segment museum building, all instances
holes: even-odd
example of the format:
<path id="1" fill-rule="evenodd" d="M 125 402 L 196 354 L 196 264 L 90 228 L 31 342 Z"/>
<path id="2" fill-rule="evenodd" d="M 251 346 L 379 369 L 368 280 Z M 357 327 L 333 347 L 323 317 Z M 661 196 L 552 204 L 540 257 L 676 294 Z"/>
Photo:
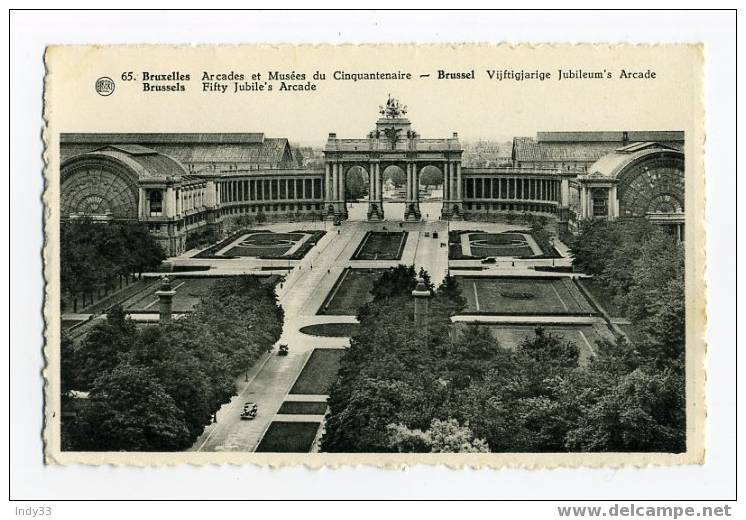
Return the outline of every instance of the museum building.
<path id="1" fill-rule="evenodd" d="M 443 175 L 442 219 L 479 219 L 491 213 L 511 212 L 554 215 L 561 225 L 573 230 L 580 220 L 597 218 L 644 217 L 671 228 L 683 238 L 684 212 L 684 137 L 682 132 L 539 132 L 536 138 L 514 138 L 511 167 L 462 168 L 464 151 L 457 133 L 445 138 L 423 139 L 406 116 L 406 108 L 390 96 L 372 130 L 363 138 L 347 139 L 330 132 L 323 151 L 324 169 L 304 169 L 298 153 L 285 138 L 268 138 L 258 133 L 64 134 L 60 138 L 61 219 L 72 219 L 85 215 L 100 219 L 132 220 L 146 223 L 169 256 L 183 253 L 189 236 L 211 229 L 220 230 L 225 219 L 251 215 L 267 220 L 327 218 L 337 220 L 347 219 L 346 177 L 353 168 L 360 168 L 368 175 L 368 220 L 384 220 L 382 179 L 387 168 L 400 168 L 406 175 L 405 220 L 420 220 L 420 174 L 427 167 L 437 168 Z"/>

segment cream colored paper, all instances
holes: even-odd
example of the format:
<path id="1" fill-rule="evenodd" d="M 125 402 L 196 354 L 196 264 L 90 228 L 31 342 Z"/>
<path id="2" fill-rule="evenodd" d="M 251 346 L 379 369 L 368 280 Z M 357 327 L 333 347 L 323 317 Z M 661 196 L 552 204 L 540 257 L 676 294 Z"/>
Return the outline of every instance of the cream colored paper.
<path id="1" fill-rule="evenodd" d="M 446 45 L 102 46 L 54 46 L 47 48 L 45 98 L 46 187 L 45 196 L 46 359 L 45 457 L 48 463 L 153 465 L 168 464 L 253 464 L 277 466 L 300 463 L 314 467 L 362 464 L 392 468 L 413 464 L 445 464 L 451 467 L 617 467 L 627 465 L 702 463 L 705 455 L 705 329 L 706 325 L 704 175 L 703 48 L 696 45 L 451 45 Z M 425 138 L 449 137 L 456 131 L 462 140 L 505 140 L 515 136 L 533 136 L 538 131 L 622 130 L 680 130 L 685 132 L 686 206 L 687 423 L 687 452 L 683 454 L 628 453 L 510 454 L 266 454 L 242 452 L 124 453 L 85 453 L 60 451 L 59 351 L 60 317 L 59 307 L 60 133 L 262 132 L 269 137 L 288 137 L 292 143 L 322 146 L 331 131 L 343 138 L 364 138 L 378 117 L 378 107 L 391 94 L 406 104 L 413 127 Z M 243 73 L 246 83 L 272 85 L 273 90 L 232 92 L 232 80 L 224 93 L 202 89 L 204 74 Z M 183 85 L 186 90 L 145 92 L 144 72 L 175 77 L 157 84 Z M 412 79 L 336 80 L 334 74 L 409 73 Z M 552 74 L 548 79 L 489 79 L 488 70 Z M 270 73 L 297 74 L 289 83 L 314 86 L 313 90 L 281 91 L 282 80 L 268 80 Z M 602 78 L 557 79 L 558 69 L 602 73 Z M 474 73 L 475 79 L 438 79 L 438 73 Z M 637 73 L 653 72 L 655 77 L 620 79 L 621 70 Z M 108 82 L 96 83 L 102 76 L 113 80 L 113 92 Z M 314 73 L 325 74 L 325 80 L 315 79 Z"/>

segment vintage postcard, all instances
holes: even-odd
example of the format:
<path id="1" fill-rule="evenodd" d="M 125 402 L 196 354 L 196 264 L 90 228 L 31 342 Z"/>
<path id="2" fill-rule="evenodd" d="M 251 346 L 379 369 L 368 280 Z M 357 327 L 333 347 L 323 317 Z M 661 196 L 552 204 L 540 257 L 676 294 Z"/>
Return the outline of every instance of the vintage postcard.
<path id="1" fill-rule="evenodd" d="M 361 464 L 392 468 L 415 464 L 443 464 L 453 467 L 608 467 L 703 463 L 705 456 L 705 284 L 703 50 L 700 45 L 462 45 L 49 46 L 45 58 L 45 200 L 46 358 L 45 459 L 49 464 L 233 464 L 333 466 Z"/>

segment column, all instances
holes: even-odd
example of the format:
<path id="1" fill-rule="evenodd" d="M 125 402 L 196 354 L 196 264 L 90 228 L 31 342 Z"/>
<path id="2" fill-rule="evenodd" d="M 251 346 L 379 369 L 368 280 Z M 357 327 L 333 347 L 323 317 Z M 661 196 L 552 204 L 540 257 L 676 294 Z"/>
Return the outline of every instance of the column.
<path id="1" fill-rule="evenodd" d="M 451 200 L 451 163 L 443 163 L 443 200 L 447 201 Z"/>
<path id="2" fill-rule="evenodd" d="M 329 192 L 327 196 L 328 200 L 332 202 L 336 200 L 336 192 L 337 182 L 336 177 L 337 175 L 336 170 L 336 166 L 332 163 L 330 166 L 330 181 Z M 300 195 L 296 193 L 296 199 Z"/>
<path id="3" fill-rule="evenodd" d="M 143 217 L 145 217 L 145 212 L 144 208 L 145 190 L 141 187 L 139 187 L 138 190 L 139 193 L 138 198 L 138 216 L 140 220 L 144 220 Z"/>
<path id="4" fill-rule="evenodd" d="M 460 201 L 462 200 L 462 176 L 461 165 L 460 161 L 455 164 L 456 168 L 457 186 L 457 200 Z"/>
<path id="5" fill-rule="evenodd" d="M 325 165 L 325 182 L 324 186 L 325 192 L 324 197 L 326 202 L 332 200 L 331 193 L 331 166 L 328 162 Z"/>
<path id="6" fill-rule="evenodd" d="M 374 166 L 375 170 L 375 185 L 376 201 L 382 204 L 382 181 L 380 167 L 380 163 L 376 162 Z M 382 210 L 382 205 L 381 208 Z"/>
<path id="7" fill-rule="evenodd" d="M 343 175 L 342 166 L 339 162 L 335 165 L 336 167 L 336 200 L 341 202 L 343 198 L 342 179 L 341 179 Z"/>
<path id="8" fill-rule="evenodd" d="M 416 179 L 415 181 L 414 164 L 409 162 L 408 167 L 409 175 L 408 173 L 409 195 L 409 199 L 413 201 L 416 198 L 415 193 L 415 185 Z"/>
<path id="9" fill-rule="evenodd" d="M 449 161 L 447 164 L 448 172 L 448 186 L 449 190 L 448 193 L 448 197 L 449 201 L 455 200 L 456 190 L 456 179 L 455 164 Z"/>
<path id="10" fill-rule="evenodd" d="M 608 206 L 607 210 L 608 218 L 611 220 L 615 219 L 618 216 L 616 202 L 617 204 L 617 188 L 614 184 L 608 191 Z"/>

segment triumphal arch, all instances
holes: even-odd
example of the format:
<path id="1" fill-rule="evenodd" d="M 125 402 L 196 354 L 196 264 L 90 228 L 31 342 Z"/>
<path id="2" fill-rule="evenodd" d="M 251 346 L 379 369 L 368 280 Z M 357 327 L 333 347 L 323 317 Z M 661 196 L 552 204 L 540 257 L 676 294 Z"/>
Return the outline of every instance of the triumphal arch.
<path id="1" fill-rule="evenodd" d="M 453 219 L 462 218 L 462 170 L 461 165 L 463 151 L 456 132 L 450 138 L 436 139 L 423 139 L 412 127 L 410 120 L 405 117 L 408 109 L 390 96 L 385 104 L 379 108 L 380 117 L 376 122 L 375 127 L 364 139 L 339 139 L 335 133 L 330 133 L 324 150 L 325 164 L 325 217 L 329 219 L 347 219 L 345 199 L 345 177 L 352 168 L 359 167 L 367 172 L 369 183 L 369 201 L 367 215 L 368 221 L 384 220 L 382 172 L 388 167 L 396 166 L 406 173 L 405 220 L 414 221 L 421 219 L 419 204 L 419 180 L 421 171 L 429 165 L 438 168 L 443 175 L 444 185 L 442 217 Z"/>

